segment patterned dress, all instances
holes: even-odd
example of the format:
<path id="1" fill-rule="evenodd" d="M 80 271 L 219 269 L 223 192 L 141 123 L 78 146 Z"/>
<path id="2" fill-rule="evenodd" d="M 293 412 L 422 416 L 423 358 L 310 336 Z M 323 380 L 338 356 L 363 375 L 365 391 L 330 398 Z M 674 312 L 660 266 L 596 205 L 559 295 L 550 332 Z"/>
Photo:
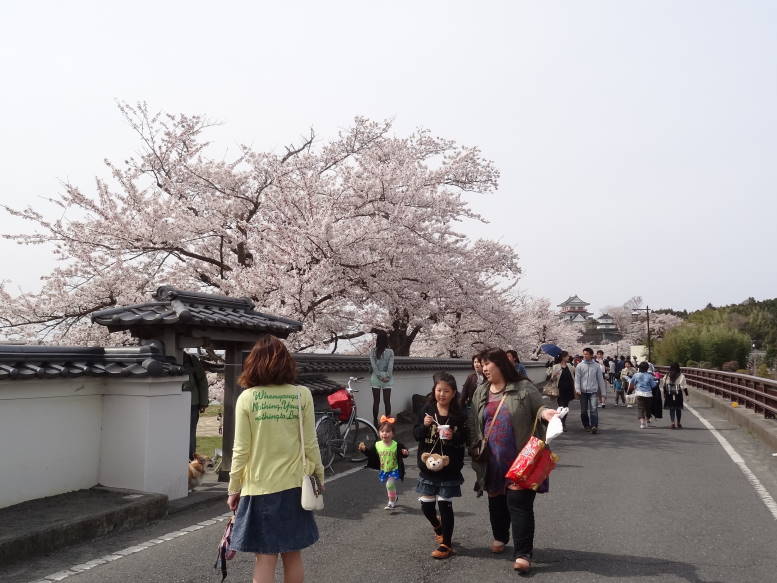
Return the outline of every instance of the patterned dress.
<path id="1" fill-rule="evenodd" d="M 512 426 L 512 422 L 508 408 L 504 404 L 500 411 L 488 438 L 489 456 L 485 484 L 486 490 L 489 495 L 502 495 L 506 493 L 507 480 L 504 476 L 518 453 L 515 444 L 515 439 Z M 501 400 L 503 395 L 489 392 L 489 400 L 484 410 L 484 432 L 488 429 Z"/>

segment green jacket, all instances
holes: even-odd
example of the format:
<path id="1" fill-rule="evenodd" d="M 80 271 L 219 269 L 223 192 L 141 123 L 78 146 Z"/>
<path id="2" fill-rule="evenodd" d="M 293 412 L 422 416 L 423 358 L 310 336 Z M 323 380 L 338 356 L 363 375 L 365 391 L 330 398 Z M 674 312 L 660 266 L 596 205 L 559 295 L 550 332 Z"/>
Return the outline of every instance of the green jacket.
<path id="1" fill-rule="evenodd" d="M 522 380 L 515 383 L 508 383 L 505 389 L 505 401 L 503 405 L 510 413 L 516 448 L 519 452 L 529 439 L 535 418 L 539 414 L 546 408 L 539 390 L 528 380 Z M 485 431 L 483 415 L 488 399 L 490 384 L 487 380 L 476 389 L 473 397 L 469 423 L 470 446 L 477 444 L 484 435 Z M 475 490 L 481 492 L 485 489 L 485 483 L 486 465 L 472 460 L 472 466 L 476 474 Z M 536 436 L 544 440 L 547 423 L 542 419 L 537 425 Z"/>
<path id="2" fill-rule="evenodd" d="M 189 379 L 183 383 L 182 390 L 184 391 L 191 392 L 191 406 L 200 408 L 207 406 L 209 402 L 208 383 L 206 375 L 202 364 L 197 356 L 184 352 L 183 359 L 183 365 L 184 371 L 188 374 Z"/>

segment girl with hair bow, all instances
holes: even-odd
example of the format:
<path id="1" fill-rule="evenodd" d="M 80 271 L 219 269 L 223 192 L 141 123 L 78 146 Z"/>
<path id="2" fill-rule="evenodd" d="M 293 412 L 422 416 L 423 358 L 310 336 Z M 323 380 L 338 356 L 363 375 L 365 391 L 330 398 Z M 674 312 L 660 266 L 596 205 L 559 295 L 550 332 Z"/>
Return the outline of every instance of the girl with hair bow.
<path id="1" fill-rule="evenodd" d="M 401 443 L 394 440 L 395 432 L 394 424 L 396 419 L 384 416 L 380 418 L 378 429 L 380 440 L 368 448 L 363 442 L 359 444 L 359 450 L 365 453 L 367 460 L 367 467 L 379 470 L 378 478 L 380 482 L 385 483 L 388 499 L 385 509 L 392 510 L 396 507 L 398 498 L 396 487 L 396 480 L 404 480 L 405 470 L 403 459 L 409 455 L 407 448 Z"/>

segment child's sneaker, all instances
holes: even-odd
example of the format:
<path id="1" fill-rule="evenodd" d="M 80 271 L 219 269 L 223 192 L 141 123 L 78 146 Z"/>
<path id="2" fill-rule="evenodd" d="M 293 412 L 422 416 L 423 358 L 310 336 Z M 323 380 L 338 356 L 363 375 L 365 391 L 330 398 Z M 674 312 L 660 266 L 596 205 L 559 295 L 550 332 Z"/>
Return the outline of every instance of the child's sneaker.
<path id="1" fill-rule="evenodd" d="M 383 508 L 387 510 L 391 510 L 395 509 L 396 505 L 396 503 L 397 502 L 389 501 L 385 507 Z"/>

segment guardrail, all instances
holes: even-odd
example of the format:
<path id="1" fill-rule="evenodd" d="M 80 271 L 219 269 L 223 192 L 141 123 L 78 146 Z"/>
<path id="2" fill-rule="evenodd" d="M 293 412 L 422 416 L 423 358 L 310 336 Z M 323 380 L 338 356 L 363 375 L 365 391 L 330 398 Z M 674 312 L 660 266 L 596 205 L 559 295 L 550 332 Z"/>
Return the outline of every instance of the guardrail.
<path id="1" fill-rule="evenodd" d="M 749 375 L 706 369 L 682 367 L 682 371 L 689 385 L 695 388 L 704 390 L 738 403 L 769 419 L 777 418 L 777 381 L 762 378 Z M 668 367 L 657 367 L 663 373 L 668 373 Z"/>

